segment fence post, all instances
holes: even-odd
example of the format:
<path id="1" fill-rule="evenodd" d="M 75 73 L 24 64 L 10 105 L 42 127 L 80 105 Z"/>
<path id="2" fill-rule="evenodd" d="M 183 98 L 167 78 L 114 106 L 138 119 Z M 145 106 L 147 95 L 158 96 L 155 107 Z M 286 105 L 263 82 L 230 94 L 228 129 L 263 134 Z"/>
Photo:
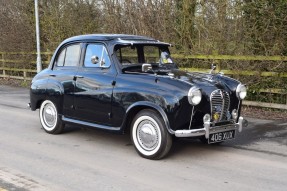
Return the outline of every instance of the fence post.
<path id="1" fill-rule="evenodd" d="M 27 72 L 25 68 L 23 72 L 24 81 L 26 81 L 27 76 Z"/>
<path id="2" fill-rule="evenodd" d="M 2 65 L 3 69 L 4 67 L 4 54 L 5 53 L 1 52 Z"/>
<path id="3" fill-rule="evenodd" d="M 5 69 L 4 65 L 5 66 L 4 62 L 5 64 L 4 57 L 4 52 L 1 53 L 2 64 L 2 68 L 3 68 L 2 72 L 4 79 L 6 75 Z"/>

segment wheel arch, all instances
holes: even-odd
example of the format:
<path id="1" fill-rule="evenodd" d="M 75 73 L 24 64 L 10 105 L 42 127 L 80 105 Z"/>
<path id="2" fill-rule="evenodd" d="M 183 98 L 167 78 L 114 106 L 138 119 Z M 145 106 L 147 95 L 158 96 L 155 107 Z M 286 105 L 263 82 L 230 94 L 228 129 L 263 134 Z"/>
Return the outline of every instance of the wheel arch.
<path id="1" fill-rule="evenodd" d="M 145 101 L 139 101 L 141 102 L 137 102 L 129 106 L 127 110 L 126 109 L 126 113 L 124 121 L 122 127 L 123 132 L 124 132 L 128 131 L 132 121 L 136 114 L 144 109 L 151 109 L 159 113 L 163 120 L 166 128 L 167 128 L 167 130 L 170 134 L 174 134 L 174 131 L 171 129 L 169 121 L 167 116 L 164 110 L 159 106 L 151 102 Z"/>

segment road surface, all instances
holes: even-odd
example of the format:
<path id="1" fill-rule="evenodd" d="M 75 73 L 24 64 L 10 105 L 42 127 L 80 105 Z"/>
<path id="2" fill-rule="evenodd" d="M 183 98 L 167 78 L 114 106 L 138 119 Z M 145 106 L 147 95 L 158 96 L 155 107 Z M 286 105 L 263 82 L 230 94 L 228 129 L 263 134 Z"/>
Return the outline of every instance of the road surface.
<path id="1" fill-rule="evenodd" d="M 117 135 L 98 130 L 85 129 L 74 126 L 68 126 L 62 135 L 51 135 L 44 132 L 39 122 L 38 111 L 32 112 L 25 106 L 29 101 L 29 90 L 22 88 L 16 88 L 5 86 L 0 86 L 0 191 L 9 190 L 30 191 L 37 190 L 118 190 L 128 191 L 143 190 L 210 190 L 254 190 L 287 190 L 287 122 L 249 119 L 249 126 L 234 140 L 218 145 L 206 145 L 196 140 L 182 140 L 175 142 L 169 156 L 162 160 L 154 161 L 141 158 L 134 149 L 128 135 Z"/>

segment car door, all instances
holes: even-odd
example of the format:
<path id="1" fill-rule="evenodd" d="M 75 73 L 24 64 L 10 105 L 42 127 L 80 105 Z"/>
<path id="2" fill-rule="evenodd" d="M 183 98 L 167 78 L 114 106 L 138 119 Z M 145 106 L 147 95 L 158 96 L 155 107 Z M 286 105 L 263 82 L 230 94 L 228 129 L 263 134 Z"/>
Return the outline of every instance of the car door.
<path id="1" fill-rule="evenodd" d="M 81 49 L 81 43 L 76 43 L 74 44 L 70 44 L 63 47 L 59 50 L 54 63 L 53 68 L 50 74 L 49 81 L 49 87 L 48 91 L 57 91 L 57 93 L 53 93 L 54 97 L 52 99 L 56 102 L 59 107 L 61 107 L 59 111 L 66 117 L 73 117 L 74 110 L 73 106 L 74 102 L 74 95 L 73 97 L 75 86 L 74 77 L 78 69 L 80 59 Z"/>
<path id="2" fill-rule="evenodd" d="M 88 122 L 104 125 L 111 125 L 111 109 L 112 95 L 114 83 L 114 80 L 116 76 L 116 71 L 115 71 L 105 45 L 100 43 L 86 43 L 84 50 L 84 55 L 82 61 L 82 65 L 79 69 L 75 80 L 75 97 L 74 101 L 75 107 L 75 118 L 83 121 Z"/>

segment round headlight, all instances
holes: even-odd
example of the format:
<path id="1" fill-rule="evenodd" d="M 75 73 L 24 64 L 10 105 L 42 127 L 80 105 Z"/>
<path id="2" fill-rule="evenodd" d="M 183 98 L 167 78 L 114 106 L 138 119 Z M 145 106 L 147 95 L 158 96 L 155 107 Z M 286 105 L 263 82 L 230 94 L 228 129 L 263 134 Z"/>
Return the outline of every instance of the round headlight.
<path id="1" fill-rule="evenodd" d="M 188 95 L 188 100 L 190 104 L 194 105 L 198 105 L 200 102 L 202 98 L 202 94 L 200 90 L 201 89 L 196 88 L 198 87 L 193 87 L 189 90 Z"/>
<path id="2" fill-rule="evenodd" d="M 239 84 L 236 89 L 236 94 L 239 99 L 244 99 L 246 97 L 247 93 L 247 89 L 245 85 L 241 84 Z"/>

